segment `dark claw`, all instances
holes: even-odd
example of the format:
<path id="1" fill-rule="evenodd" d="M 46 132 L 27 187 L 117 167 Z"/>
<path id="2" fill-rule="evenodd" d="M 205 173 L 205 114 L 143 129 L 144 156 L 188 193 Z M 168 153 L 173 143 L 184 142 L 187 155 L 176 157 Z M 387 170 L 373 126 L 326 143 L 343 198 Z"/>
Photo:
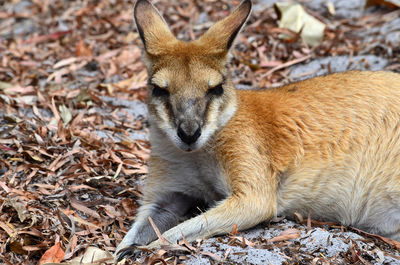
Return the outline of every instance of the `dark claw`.
<path id="1" fill-rule="evenodd" d="M 139 255 L 141 250 L 137 249 L 138 244 L 132 244 L 132 245 L 126 248 L 121 249 L 117 254 L 118 255 L 117 262 L 121 261 L 124 257 L 136 259 Z"/>

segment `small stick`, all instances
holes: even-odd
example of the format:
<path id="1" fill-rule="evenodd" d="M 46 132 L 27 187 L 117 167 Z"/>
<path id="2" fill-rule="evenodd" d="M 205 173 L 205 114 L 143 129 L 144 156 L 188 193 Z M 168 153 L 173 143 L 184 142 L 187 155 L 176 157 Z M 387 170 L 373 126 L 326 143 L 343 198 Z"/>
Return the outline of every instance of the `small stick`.
<path id="1" fill-rule="evenodd" d="M 293 65 L 304 61 L 312 57 L 310 56 L 312 55 L 308 55 L 301 58 L 295 59 L 293 60 L 280 65 L 273 68 L 266 73 L 261 76 L 262 78 L 266 78 L 267 77 L 276 71 Z"/>
<path id="2" fill-rule="evenodd" d="M 148 219 L 158 238 L 161 242 L 162 245 L 166 245 L 167 241 L 162 235 L 160 231 L 155 224 L 150 216 L 149 215 Z"/>

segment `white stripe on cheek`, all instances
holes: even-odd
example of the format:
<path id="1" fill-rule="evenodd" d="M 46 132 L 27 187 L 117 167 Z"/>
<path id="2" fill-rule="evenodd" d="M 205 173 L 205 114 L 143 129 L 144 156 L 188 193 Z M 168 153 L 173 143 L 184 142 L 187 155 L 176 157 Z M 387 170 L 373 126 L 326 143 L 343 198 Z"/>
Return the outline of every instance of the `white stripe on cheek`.
<path id="1" fill-rule="evenodd" d="M 158 121 L 158 125 L 160 128 L 167 129 L 171 129 L 171 124 L 170 126 L 171 120 L 165 107 L 163 104 L 159 104 L 155 107 L 158 118 L 159 116 L 160 121 Z"/>

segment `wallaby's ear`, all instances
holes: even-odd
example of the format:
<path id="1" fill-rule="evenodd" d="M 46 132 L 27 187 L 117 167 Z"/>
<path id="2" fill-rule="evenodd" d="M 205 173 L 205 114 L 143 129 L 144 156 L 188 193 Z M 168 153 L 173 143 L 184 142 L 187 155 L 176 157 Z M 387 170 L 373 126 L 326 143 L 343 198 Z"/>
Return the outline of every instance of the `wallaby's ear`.
<path id="1" fill-rule="evenodd" d="M 143 42 L 146 52 L 153 55 L 157 55 L 158 52 L 162 45 L 171 41 L 176 39 L 175 38 L 169 29 L 166 23 L 155 7 L 147 0 L 137 0 L 134 9 L 134 16 L 138 32 Z"/>
<path id="2" fill-rule="evenodd" d="M 252 4 L 250 0 L 243 0 L 239 6 L 227 17 L 219 21 L 210 28 L 200 39 L 200 41 L 207 44 L 211 48 L 216 50 L 216 52 L 228 52 L 228 51 L 232 45 L 235 38 L 240 31 L 247 19 L 251 11 Z"/>

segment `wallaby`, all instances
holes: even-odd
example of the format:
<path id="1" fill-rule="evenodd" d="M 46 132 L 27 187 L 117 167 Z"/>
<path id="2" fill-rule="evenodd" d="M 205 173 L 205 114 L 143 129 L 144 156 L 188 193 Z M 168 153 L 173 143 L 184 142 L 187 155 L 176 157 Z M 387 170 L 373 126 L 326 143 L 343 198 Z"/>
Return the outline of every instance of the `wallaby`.
<path id="1" fill-rule="evenodd" d="M 152 149 L 146 186 L 135 222 L 115 251 L 119 259 L 133 251 L 129 246 L 144 245 L 153 248 L 161 245 L 149 221 L 150 216 L 166 240 L 174 243 L 184 237 L 189 241 L 229 232 L 236 223 L 238 230 L 247 229 L 278 215 L 293 216 L 294 211 L 306 216 L 310 211 L 312 218 L 335 221 L 400 241 L 400 74 L 386 72 L 354 71 L 317 77 L 278 88 L 259 91 L 240 91 L 235 89 L 230 78 L 228 64 L 229 50 L 251 11 L 251 0 L 244 0 L 231 15 L 218 22 L 197 40 L 186 42 L 177 40 L 153 5 L 147 0 L 138 0 L 134 8 L 134 16 L 139 34 L 144 46 L 144 57 L 148 70 L 148 103 L 151 143 Z M 208 206 L 207 210 L 182 222 L 190 209 L 200 202 Z"/>

